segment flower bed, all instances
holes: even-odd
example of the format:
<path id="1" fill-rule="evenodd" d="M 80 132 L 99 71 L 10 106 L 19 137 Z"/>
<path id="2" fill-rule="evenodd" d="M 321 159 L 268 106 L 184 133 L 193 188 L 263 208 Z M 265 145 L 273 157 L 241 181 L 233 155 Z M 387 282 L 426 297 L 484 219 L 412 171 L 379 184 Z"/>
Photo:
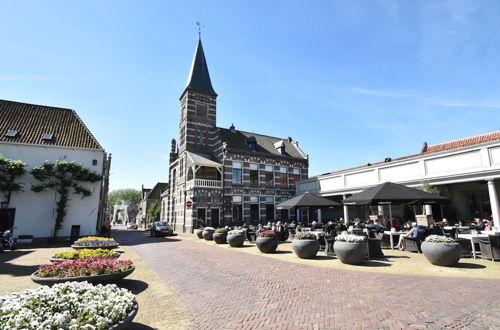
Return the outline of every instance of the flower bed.
<path id="1" fill-rule="evenodd" d="M 72 277 L 91 276 L 123 272 L 133 267 L 132 261 L 128 260 L 118 260 L 111 258 L 93 257 L 95 258 L 89 258 L 77 260 L 69 260 L 61 262 L 56 262 L 52 264 L 48 264 L 39 266 L 37 272 L 37 276 L 42 277 L 56 277 L 60 278 L 65 277 Z"/>
<path id="2" fill-rule="evenodd" d="M 73 243 L 72 247 L 76 249 L 82 249 L 87 248 L 91 249 L 102 248 L 113 248 L 118 247 L 118 243 L 112 238 L 90 236 L 83 238 L 79 239 Z"/>
<path id="3" fill-rule="evenodd" d="M 258 235 L 258 237 L 276 237 L 276 233 L 272 230 L 265 230 L 261 232 Z"/>
<path id="4" fill-rule="evenodd" d="M 52 261 L 76 260 L 83 259 L 100 257 L 103 258 L 119 258 L 120 254 L 111 250 L 107 249 L 102 249 L 92 249 L 70 250 L 56 253 L 51 260 Z"/>
<path id="5" fill-rule="evenodd" d="M 119 288 L 115 285 L 93 285 L 86 282 L 67 282 L 48 287 L 44 286 L 36 289 L 32 289 L 21 292 L 14 292 L 0 298 L 0 329 L 113 329 L 118 325 L 122 326 L 131 322 L 137 311 L 138 306 L 134 295 L 128 290 Z"/>

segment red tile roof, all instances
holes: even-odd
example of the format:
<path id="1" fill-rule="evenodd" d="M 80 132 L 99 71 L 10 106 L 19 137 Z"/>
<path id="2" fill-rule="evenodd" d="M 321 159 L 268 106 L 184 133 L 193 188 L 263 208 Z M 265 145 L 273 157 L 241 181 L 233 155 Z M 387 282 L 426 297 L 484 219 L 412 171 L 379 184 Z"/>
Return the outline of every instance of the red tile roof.
<path id="1" fill-rule="evenodd" d="M 4 100 L 0 100 L 0 142 L 8 142 L 32 144 L 58 146 L 92 149 L 103 150 L 101 146 L 78 116 L 74 110 L 40 105 L 36 105 Z M 9 137 L 5 134 L 10 130 L 18 131 L 16 137 Z M 45 133 L 53 134 L 52 140 L 45 140 L 42 138 Z"/>
<path id="2" fill-rule="evenodd" d="M 391 159 L 391 162 L 410 159 L 417 157 L 435 153 L 468 147 L 481 144 L 495 141 L 500 140 L 500 131 L 495 131 L 497 132 L 493 132 L 471 137 L 455 140 L 428 146 L 426 151 L 415 154 L 405 156 Z M 370 167 L 366 164 L 359 166 L 345 169 L 331 172 L 319 175 L 316 176 L 319 176 L 344 173 L 352 170 Z M 386 163 L 383 161 L 372 163 L 370 166 L 380 165 Z"/>

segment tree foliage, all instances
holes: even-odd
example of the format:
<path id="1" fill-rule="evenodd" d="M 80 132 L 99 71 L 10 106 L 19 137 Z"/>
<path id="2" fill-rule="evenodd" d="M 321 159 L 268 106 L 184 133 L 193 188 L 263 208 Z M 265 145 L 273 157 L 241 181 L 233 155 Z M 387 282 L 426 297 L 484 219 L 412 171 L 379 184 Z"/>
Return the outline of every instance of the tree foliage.
<path id="1" fill-rule="evenodd" d="M 160 204 L 156 201 L 150 205 L 150 206 L 147 212 L 147 217 L 149 221 L 153 221 L 157 219 L 159 212 L 160 214 L 161 209 Z"/>
<path id="2" fill-rule="evenodd" d="M 60 229 L 67 213 L 67 207 L 69 200 L 69 194 L 72 189 L 74 194 L 80 195 L 84 198 L 90 196 L 92 192 L 80 183 L 87 182 L 96 182 L 101 180 L 102 176 L 74 162 L 58 161 L 54 163 L 47 162 L 43 165 L 32 169 L 31 173 L 40 183 L 32 186 L 31 190 L 35 192 L 40 192 L 49 189 L 53 190 L 58 194 L 59 198 L 57 202 L 56 215 L 53 236 L 55 238 Z"/>
<path id="3" fill-rule="evenodd" d="M 26 172 L 25 168 L 26 164 L 19 160 L 12 160 L 0 155 L 0 190 L 4 195 L 6 201 L 9 201 L 11 193 L 14 192 L 22 191 L 22 184 L 16 181 L 17 179 L 24 175 Z"/>
<path id="4" fill-rule="evenodd" d="M 114 190 L 108 193 L 108 205 L 110 209 L 113 209 L 114 205 L 118 205 L 123 204 L 129 205 L 131 202 L 135 205 L 139 204 L 141 200 L 141 192 L 137 190 L 133 189 L 120 189 L 118 190 Z"/>
<path id="5" fill-rule="evenodd" d="M 440 195 L 440 191 L 439 188 L 431 185 L 430 184 L 428 180 L 424 180 L 419 187 L 416 188 L 426 192 L 438 195 Z"/>

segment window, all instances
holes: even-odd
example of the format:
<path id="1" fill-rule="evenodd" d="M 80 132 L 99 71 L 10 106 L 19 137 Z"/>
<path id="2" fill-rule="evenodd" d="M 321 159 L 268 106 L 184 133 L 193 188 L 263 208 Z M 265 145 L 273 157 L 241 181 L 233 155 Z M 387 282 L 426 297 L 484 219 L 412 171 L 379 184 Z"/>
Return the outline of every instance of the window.
<path id="1" fill-rule="evenodd" d="M 253 222 L 258 222 L 260 219 L 260 212 L 259 207 L 260 209 L 259 197 L 257 196 L 251 196 L 250 199 L 250 204 L 251 202 L 250 209 L 250 220 Z"/>
<path id="2" fill-rule="evenodd" d="M 266 220 L 269 221 L 274 221 L 274 197 L 266 197 Z"/>
<path id="3" fill-rule="evenodd" d="M 256 164 L 250 164 L 250 184 L 254 186 L 258 186 L 259 184 L 259 176 L 258 165 Z"/>
<path id="4" fill-rule="evenodd" d="M 242 185 L 242 163 L 238 162 L 233 162 L 232 171 L 232 184 Z"/>
<path id="5" fill-rule="evenodd" d="M 196 116 L 202 117 L 206 118 L 208 115 L 208 105 L 204 103 L 201 103 L 197 102 L 196 105 Z"/>
<path id="6" fill-rule="evenodd" d="M 278 182 L 280 187 L 288 187 L 288 183 L 287 174 L 288 172 L 286 167 L 280 167 L 279 181 Z"/>
<path id="7" fill-rule="evenodd" d="M 266 174 L 265 172 L 265 184 L 268 186 L 274 186 L 274 179 L 273 166 L 267 165 L 265 167 Z"/>
<path id="8" fill-rule="evenodd" d="M 232 206 L 233 222 L 237 225 L 241 225 L 243 221 L 243 213 L 242 200 L 242 196 L 233 196 L 232 199 L 233 204 Z"/>
<path id="9" fill-rule="evenodd" d="M 301 178 L 300 173 L 300 169 L 296 169 L 294 168 L 292 173 L 291 180 L 292 183 L 296 183 L 300 181 Z"/>

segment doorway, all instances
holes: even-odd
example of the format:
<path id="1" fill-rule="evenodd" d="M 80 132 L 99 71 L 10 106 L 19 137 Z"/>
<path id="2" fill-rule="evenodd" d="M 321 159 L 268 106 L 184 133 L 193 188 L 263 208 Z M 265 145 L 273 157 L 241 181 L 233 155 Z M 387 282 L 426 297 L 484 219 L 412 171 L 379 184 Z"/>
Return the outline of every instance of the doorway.
<path id="1" fill-rule="evenodd" d="M 221 227 L 219 215 L 219 209 L 217 208 L 212 208 L 211 211 L 211 224 L 212 226 Z"/>
<path id="2" fill-rule="evenodd" d="M 0 232 L 1 232 L 5 231 L 14 227 L 15 212 L 15 208 L 8 208 L 4 209 L 0 209 Z"/>
<path id="3" fill-rule="evenodd" d="M 202 226 L 206 226 L 206 209 L 204 208 L 198 208 L 197 211 L 198 220 L 198 224 Z"/>

